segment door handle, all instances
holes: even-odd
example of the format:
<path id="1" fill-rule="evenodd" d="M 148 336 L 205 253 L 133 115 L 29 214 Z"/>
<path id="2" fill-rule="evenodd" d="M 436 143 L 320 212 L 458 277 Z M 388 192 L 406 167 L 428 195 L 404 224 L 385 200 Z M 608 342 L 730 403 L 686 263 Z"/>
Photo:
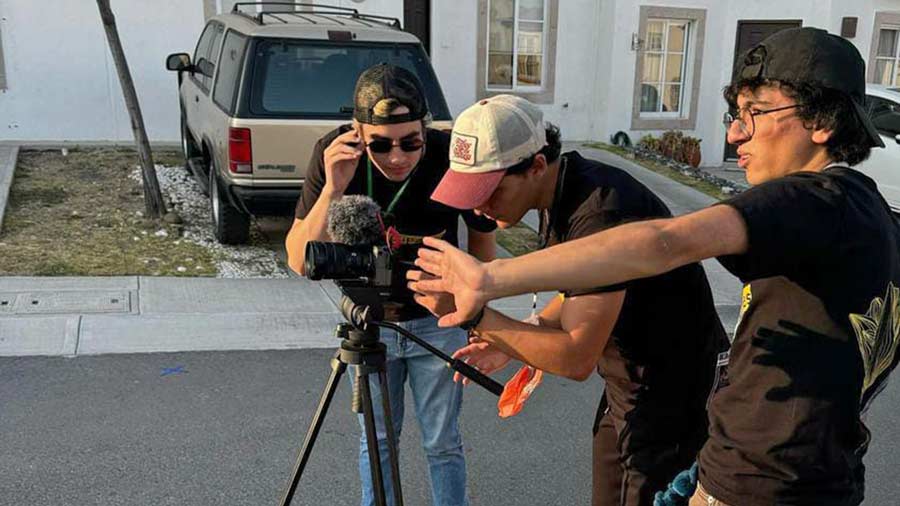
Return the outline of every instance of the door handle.
<path id="1" fill-rule="evenodd" d="M 199 96 L 195 95 L 195 102 L 199 102 Z"/>

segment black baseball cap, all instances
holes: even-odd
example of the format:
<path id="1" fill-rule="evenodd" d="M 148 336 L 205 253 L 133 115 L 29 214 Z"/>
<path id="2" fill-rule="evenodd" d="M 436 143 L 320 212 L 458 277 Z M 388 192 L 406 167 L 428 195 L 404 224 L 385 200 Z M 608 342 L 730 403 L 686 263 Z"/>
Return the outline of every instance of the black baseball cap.
<path id="1" fill-rule="evenodd" d="M 406 69 L 385 63 L 381 63 L 367 69 L 359 76 L 354 93 L 354 112 L 353 117 L 361 123 L 377 125 L 392 124 L 420 120 L 426 117 L 428 113 L 427 104 L 421 83 L 413 73 Z M 407 108 L 410 112 L 402 114 L 392 114 L 388 111 L 379 113 L 375 110 L 378 103 L 386 99 L 394 99 Z"/>
<path id="2" fill-rule="evenodd" d="M 873 147 L 885 146 L 864 108 L 865 100 L 865 63 L 855 46 L 847 40 L 818 28 L 804 27 L 780 31 L 768 37 L 743 55 L 734 78 L 735 82 L 746 79 L 766 79 L 790 82 L 807 82 L 844 93 L 850 97 L 858 118 L 867 132 Z"/>

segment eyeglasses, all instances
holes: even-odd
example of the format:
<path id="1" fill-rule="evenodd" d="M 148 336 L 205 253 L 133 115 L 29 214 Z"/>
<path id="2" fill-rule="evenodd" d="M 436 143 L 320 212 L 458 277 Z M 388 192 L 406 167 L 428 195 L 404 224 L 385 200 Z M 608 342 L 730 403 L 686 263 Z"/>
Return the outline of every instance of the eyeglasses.
<path id="1" fill-rule="evenodd" d="M 755 132 L 755 117 L 775 112 L 801 107 L 804 104 L 793 104 L 795 105 L 786 106 L 765 110 L 752 111 L 748 109 L 742 109 L 738 111 L 737 117 L 729 111 L 724 114 L 723 119 L 723 124 L 727 131 L 736 120 L 742 133 L 749 138 L 752 138 Z"/>
<path id="2" fill-rule="evenodd" d="M 398 146 L 403 152 L 411 153 L 421 150 L 425 144 L 423 140 L 419 138 L 408 138 L 395 141 L 393 139 L 383 138 L 376 138 L 367 144 L 368 149 L 375 153 L 384 154 L 390 152 L 394 146 Z"/>

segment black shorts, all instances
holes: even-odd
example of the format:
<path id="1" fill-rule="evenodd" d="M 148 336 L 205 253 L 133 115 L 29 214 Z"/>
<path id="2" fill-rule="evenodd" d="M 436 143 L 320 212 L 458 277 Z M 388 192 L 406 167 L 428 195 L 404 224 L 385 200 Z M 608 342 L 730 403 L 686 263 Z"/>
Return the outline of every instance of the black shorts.
<path id="1" fill-rule="evenodd" d="M 607 408 L 605 392 L 595 420 L 593 443 L 592 506 L 652 506 L 655 493 L 664 491 L 675 475 L 691 467 L 707 438 L 707 419 L 704 410 L 700 409 L 697 417 L 673 424 L 671 420 L 644 420 L 631 416 L 636 410 L 630 411 L 626 421 L 613 416 Z"/>

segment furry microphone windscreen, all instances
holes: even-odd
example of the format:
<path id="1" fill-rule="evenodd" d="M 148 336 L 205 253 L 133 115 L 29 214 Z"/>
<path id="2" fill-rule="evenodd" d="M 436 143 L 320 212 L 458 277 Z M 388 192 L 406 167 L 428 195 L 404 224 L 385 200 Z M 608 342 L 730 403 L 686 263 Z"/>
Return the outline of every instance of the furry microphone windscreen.
<path id="1" fill-rule="evenodd" d="M 385 239 L 380 218 L 380 206 L 368 196 L 356 195 L 349 195 L 331 203 L 328 211 L 327 230 L 333 241 L 349 245 L 360 245 L 383 244 Z"/>

